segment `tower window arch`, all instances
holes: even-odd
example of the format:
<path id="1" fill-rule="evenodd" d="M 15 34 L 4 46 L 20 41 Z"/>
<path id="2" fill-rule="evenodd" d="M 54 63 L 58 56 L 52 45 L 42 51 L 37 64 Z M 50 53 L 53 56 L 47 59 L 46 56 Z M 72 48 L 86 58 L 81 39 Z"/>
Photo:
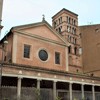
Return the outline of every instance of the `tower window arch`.
<path id="1" fill-rule="evenodd" d="M 74 28 L 72 28 L 72 34 L 74 34 Z"/>
<path id="2" fill-rule="evenodd" d="M 59 21 L 59 25 L 60 23 L 60 18 L 58 19 Z"/>
<path id="3" fill-rule="evenodd" d="M 69 18 L 68 16 L 67 19 L 68 24 L 70 24 L 71 20 L 70 16 Z"/>
<path id="4" fill-rule="evenodd" d="M 76 44 L 77 44 L 77 39 L 75 38 L 73 38 L 73 43 Z"/>
<path id="5" fill-rule="evenodd" d="M 74 34 L 76 34 L 76 27 L 74 30 Z"/>
<path id="6" fill-rule="evenodd" d="M 62 23 L 62 17 L 60 17 L 60 23 Z"/>
<path id="7" fill-rule="evenodd" d="M 70 29 L 68 25 L 67 28 L 67 32 L 70 32 Z"/>
<path id="8" fill-rule="evenodd" d="M 77 44 L 77 39 L 76 40 L 75 38 L 74 43 Z"/>
<path id="9" fill-rule="evenodd" d="M 77 54 L 77 47 L 74 47 L 74 52 L 76 56 Z"/>
<path id="10" fill-rule="evenodd" d="M 75 34 L 76 34 L 76 28 L 73 27 L 72 29 L 72 33 Z"/>
<path id="11" fill-rule="evenodd" d="M 67 24 L 68 22 L 68 16 L 66 18 L 67 20 Z"/>
<path id="12" fill-rule="evenodd" d="M 76 25 L 76 21 L 74 19 L 74 25 Z"/>
<path id="13" fill-rule="evenodd" d="M 62 31 L 62 26 L 58 28 L 58 32 L 61 33 Z"/>
<path id="14" fill-rule="evenodd" d="M 72 20 L 72 26 L 73 24 L 73 18 Z"/>
<path id="15" fill-rule="evenodd" d="M 57 23 L 55 21 L 54 24 L 54 28 L 56 28 Z"/>
<path id="16" fill-rule="evenodd" d="M 71 46 L 68 46 L 68 53 L 71 53 L 71 48 L 72 50 Z"/>

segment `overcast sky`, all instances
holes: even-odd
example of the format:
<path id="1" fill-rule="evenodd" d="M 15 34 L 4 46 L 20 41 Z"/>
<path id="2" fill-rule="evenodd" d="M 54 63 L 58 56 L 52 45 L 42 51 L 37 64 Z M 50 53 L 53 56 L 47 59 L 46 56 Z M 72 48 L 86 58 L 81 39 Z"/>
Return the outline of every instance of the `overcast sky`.
<path id="1" fill-rule="evenodd" d="M 99 24 L 100 22 L 100 0 L 4 0 L 3 7 L 2 24 L 5 27 L 2 30 L 2 34 L 5 34 L 11 27 L 26 24 L 33 23 L 42 21 L 42 16 L 44 13 L 45 17 L 46 21 L 48 21 L 51 25 L 52 23 L 52 16 L 56 14 L 59 11 L 64 8 L 65 8 L 77 14 L 78 14 L 79 21 L 79 25 L 95 24 Z"/>

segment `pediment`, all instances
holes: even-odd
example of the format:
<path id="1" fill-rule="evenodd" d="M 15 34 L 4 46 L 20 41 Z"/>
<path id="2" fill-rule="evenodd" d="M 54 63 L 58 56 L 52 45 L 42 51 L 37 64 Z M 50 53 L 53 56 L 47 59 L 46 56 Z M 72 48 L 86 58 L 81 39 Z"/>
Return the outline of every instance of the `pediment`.
<path id="1" fill-rule="evenodd" d="M 37 35 L 35 36 L 41 37 L 47 39 L 49 39 L 51 41 L 55 41 L 65 45 L 66 44 L 62 37 L 63 36 L 61 36 L 50 27 L 46 24 L 44 24 L 46 23 L 40 24 L 38 25 L 39 24 L 33 25 L 29 25 L 28 27 L 28 25 L 24 27 L 19 28 L 16 30 L 26 34 Z"/>

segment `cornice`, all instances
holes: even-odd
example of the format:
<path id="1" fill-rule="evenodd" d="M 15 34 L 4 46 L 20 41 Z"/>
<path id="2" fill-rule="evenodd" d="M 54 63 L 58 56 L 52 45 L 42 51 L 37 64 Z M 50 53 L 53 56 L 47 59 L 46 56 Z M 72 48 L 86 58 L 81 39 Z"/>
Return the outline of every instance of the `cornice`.
<path id="1" fill-rule="evenodd" d="M 70 73 L 66 71 L 59 70 L 51 69 L 44 68 L 37 66 L 33 66 L 20 64 L 10 63 L 3 63 L 2 66 L 4 67 L 15 68 L 21 70 L 33 71 L 46 73 L 53 74 L 66 76 L 79 78 L 83 78 L 87 79 L 100 81 L 100 77 L 98 77 L 92 76 L 92 77 L 86 74 L 78 73 Z"/>
<path id="2" fill-rule="evenodd" d="M 77 16 L 79 15 L 75 13 L 64 8 L 61 10 L 52 17 L 53 18 L 62 12 L 64 12 L 62 11 L 68 12 L 76 16 Z"/>
<path id="3" fill-rule="evenodd" d="M 19 26 L 16 26 L 12 28 L 12 33 L 14 31 L 18 31 L 23 30 L 27 28 L 31 28 L 43 25 L 47 26 L 53 33 L 54 34 L 63 42 L 67 45 L 67 43 L 66 42 L 60 34 L 57 34 L 57 33 L 53 28 L 48 22 L 44 20 L 44 21 L 36 23 L 23 25 Z"/>

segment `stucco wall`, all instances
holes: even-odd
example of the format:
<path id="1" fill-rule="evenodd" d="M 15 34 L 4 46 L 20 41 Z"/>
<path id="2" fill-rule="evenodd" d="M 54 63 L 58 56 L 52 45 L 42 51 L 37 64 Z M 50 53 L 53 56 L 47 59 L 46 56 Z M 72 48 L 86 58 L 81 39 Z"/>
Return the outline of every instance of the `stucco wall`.
<path id="1" fill-rule="evenodd" d="M 21 30 L 22 34 L 20 33 L 15 32 L 14 34 L 13 43 L 13 63 L 23 64 L 28 65 L 37 66 L 50 69 L 63 70 L 65 71 L 66 69 L 66 54 L 67 52 L 66 47 L 59 44 L 53 43 L 52 41 L 55 41 L 63 44 L 63 41 L 58 37 L 47 28 L 42 27 L 36 28 L 38 27 L 25 30 Z M 39 56 L 38 55 L 39 50 L 40 50 L 43 49 L 47 51 L 48 55 L 48 57 L 47 61 L 44 61 L 40 60 Z M 24 48 L 24 44 L 27 44 L 31 46 L 30 53 L 30 58 L 28 59 L 29 58 L 24 58 L 23 55 Z M 55 64 L 55 52 L 59 52 L 60 54 L 60 64 Z M 39 39 L 34 37 L 32 37 L 32 35 L 32 34 L 34 35 L 38 35 L 36 36 L 40 38 Z M 41 38 L 41 34 L 43 34 L 42 36 Z M 24 35 L 26 34 L 27 34 L 28 35 Z M 31 36 L 28 36 L 29 35 L 31 35 Z M 48 39 L 46 40 L 43 39 Z M 46 41 L 49 40 L 50 40 L 50 41 Z M 43 33 L 44 31 L 44 35 Z M 24 34 L 22 33 L 26 33 Z"/>

